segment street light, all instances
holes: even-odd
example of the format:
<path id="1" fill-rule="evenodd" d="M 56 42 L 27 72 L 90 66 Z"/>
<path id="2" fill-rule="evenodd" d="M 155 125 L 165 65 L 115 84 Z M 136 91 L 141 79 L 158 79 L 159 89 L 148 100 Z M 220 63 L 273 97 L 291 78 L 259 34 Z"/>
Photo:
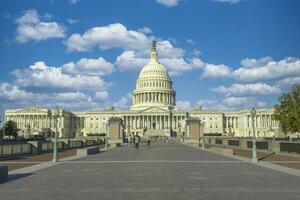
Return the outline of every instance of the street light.
<path id="1" fill-rule="evenodd" d="M 189 115 L 188 111 L 187 113 L 186 111 L 185 121 L 186 119 L 185 128 L 185 132 L 184 139 L 184 143 L 187 143 L 187 124 L 188 126 L 187 122 Z"/>
<path id="2" fill-rule="evenodd" d="M 258 161 L 257 156 L 256 142 L 255 129 L 255 119 L 254 119 L 256 115 L 256 111 L 255 108 L 252 108 L 251 110 L 252 122 L 253 132 L 252 145 L 253 143 L 252 148 L 252 160 L 253 162 L 257 162 Z"/>
<path id="3" fill-rule="evenodd" d="M 58 106 L 56 106 L 56 108 L 54 110 L 54 115 L 53 115 L 55 122 L 55 133 L 54 142 L 53 153 L 53 157 L 52 162 L 58 162 L 58 158 L 57 154 L 58 150 L 57 148 L 58 138 L 58 119 L 60 114 L 59 111 Z"/>

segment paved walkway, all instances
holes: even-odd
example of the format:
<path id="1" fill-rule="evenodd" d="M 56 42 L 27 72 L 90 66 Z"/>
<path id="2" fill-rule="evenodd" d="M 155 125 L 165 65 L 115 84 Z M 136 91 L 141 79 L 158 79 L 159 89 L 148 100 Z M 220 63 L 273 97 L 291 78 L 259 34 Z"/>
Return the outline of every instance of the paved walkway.
<path id="1" fill-rule="evenodd" d="M 137 150 L 126 147 L 118 148 L 74 161 L 70 161 L 44 169 L 38 171 L 25 177 L 5 183 L 0 185 L 0 200 L 13 199 L 61 199 L 65 200 L 70 199 L 164 199 L 231 199 L 299 199 L 300 195 L 300 178 L 295 176 L 275 171 L 249 163 L 221 156 L 190 147 L 175 143 L 167 144 L 157 143 L 152 145 L 149 150 L 144 144 Z"/>
<path id="2" fill-rule="evenodd" d="M 8 170 L 10 171 L 34 165 L 45 162 L 48 162 L 52 160 L 53 158 L 53 154 L 51 151 L 50 153 L 46 153 L 35 155 L 29 155 L 14 157 L 8 158 L 5 160 L 0 160 L 0 164 L 3 164 L 8 166 Z M 66 150 L 59 152 L 58 153 L 58 157 L 59 159 L 67 157 L 76 155 L 76 150 L 78 149 L 69 149 L 71 150 Z"/>

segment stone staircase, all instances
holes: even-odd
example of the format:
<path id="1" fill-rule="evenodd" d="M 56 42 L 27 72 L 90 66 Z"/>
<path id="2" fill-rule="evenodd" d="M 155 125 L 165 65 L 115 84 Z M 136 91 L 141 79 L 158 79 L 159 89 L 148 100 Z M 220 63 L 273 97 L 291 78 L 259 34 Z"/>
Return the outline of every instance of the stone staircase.
<path id="1" fill-rule="evenodd" d="M 147 130 L 145 133 L 145 135 L 150 136 L 166 136 L 166 134 L 164 130 L 160 129 L 149 129 L 151 130 Z"/>

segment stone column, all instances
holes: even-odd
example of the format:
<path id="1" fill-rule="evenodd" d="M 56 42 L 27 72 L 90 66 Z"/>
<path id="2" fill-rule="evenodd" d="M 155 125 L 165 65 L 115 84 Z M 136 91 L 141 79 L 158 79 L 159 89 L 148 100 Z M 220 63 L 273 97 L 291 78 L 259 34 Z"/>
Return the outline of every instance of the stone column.
<path id="1" fill-rule="evenodd" d="M 163 116 L 161 114 L 160 119 L 160 129 L 163 129 L 163 124 L 162 126 L 163 120 Z"/>

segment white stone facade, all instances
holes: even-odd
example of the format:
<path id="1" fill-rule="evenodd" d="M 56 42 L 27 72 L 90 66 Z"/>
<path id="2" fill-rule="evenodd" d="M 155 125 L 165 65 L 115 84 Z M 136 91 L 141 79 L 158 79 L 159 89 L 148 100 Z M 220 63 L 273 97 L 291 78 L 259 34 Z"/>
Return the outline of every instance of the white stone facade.
<path id="1" fill-rule="evenodd" d="M 60 110 L 59 127 L 60 137 L 67 137 L 84 136 L 105 133 L 107 132 L 107 122 L 110 117 L 118 117 L 123 119 L 125 136 L 133 133 L 142 135 L 145 131 L 160 135 L 165 135 L 169 136 L 171 132 L 178 136 L 185 132 L 185 121 L 187 117 L 198 117 L 204 125 L 204 133 L 209 134 L 218 134 L 243 137 L 247 137 L 252 136 L 252 120 L 250 110 L 230 111 L 205 111 L 200 108 L 190 111 L 185 111 L 181 110 L 176 107 L 176 93 L 173 89 L 172 82 L 166 69 L 157 59 L 156 45 L 153 41 L 151 53 L 151 60 L 141 71 L 138 79 L 136 83 L 136 88 L 132 93 L 132 105 L 129 111 L 118 111 L 111 107 L 103 111 L 69 112 L 71 111 Z M 36 134 L 50 134 L 54 129 L 53 110 L 36 108 L 26 108 L 24 109 L 9 109 L 5 111 L 5 121 L 11 120 L 16 121 L 21 134 L 25 135 Z M 273 109 L 258 109 L 255 121 L 256 132 L 258 137 L 270 137 L 278 133 L 278 122 L 273 119 Z"/>

